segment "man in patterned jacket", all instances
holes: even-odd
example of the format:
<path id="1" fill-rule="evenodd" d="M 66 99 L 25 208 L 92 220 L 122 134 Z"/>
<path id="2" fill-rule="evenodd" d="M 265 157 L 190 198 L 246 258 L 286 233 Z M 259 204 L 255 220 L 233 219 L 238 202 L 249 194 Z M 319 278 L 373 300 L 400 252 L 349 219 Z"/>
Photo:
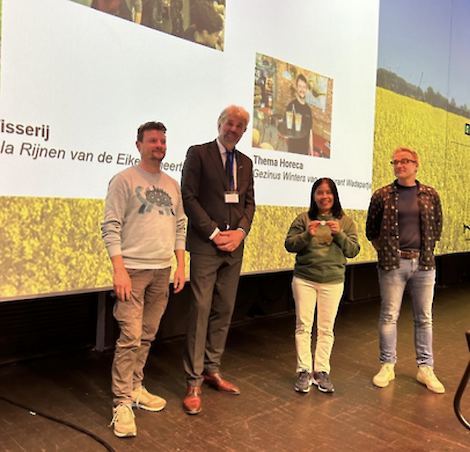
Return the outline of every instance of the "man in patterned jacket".
<path id="1" fill-rule="evenodd" d="M 366 235 L 378 253 L 378 268 L 381 297 L 381 309 L 379 325 L 380 337 L 380 359 L 382 366 L 378 374 L 373 377 L 373 384 L 378 387 L 386 387 L 395 377 L 394 367 L 396 362 L 397 322 L 400 312 L 405 287 L 408 286 L 411 294 L 414 320 L 416 357 L 418 367 L 417 380 L 434 393 L 445 393 L 445 388 L 435 375 L 433 369 L 432 324 L 432 309 L 435 281 L 435 261 L 433 253 L 436 241 L 440 239 L 442 227 L 442 213 L 439 195 L 434 189 L 418 182 L 415 178 L 419 165 L 419 157 L 415 151 L 401 146 L 393 152 L 392 164 L 397 178 L 393 183 L 378 190 L 373 194 L 369 208 L 366 227 Z"/>

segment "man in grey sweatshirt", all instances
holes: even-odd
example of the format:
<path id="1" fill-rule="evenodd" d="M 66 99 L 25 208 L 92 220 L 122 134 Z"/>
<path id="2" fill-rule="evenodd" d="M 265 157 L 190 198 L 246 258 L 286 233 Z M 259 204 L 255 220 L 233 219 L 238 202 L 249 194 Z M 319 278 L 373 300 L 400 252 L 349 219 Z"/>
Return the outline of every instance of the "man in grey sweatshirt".
<path id="1" fill-rule="evenodd" d="M 113 266 L 113 285 L 117 299 L 114 308 L 114 315 L 120 327 L 120 335 L 117 341 L 112 369 L 112 388 L 114 395 L 113 427 L 117 437 L 136 436 L 136 429 L 133 406 L 152 411 L 160 411 L 166 406 L 165 400 L 148 392 L 143 385 L 143 371 L 149 352 L 168 302 L 172 255 L 176 255 L 177 265 L 174 276 L 174 293 L 181 291 L 185 282 L 184 254 L 185 244 L 185 222 L 180 187 L 176 181 L 161 171 L 161 163 L 166 153 L 166 128 L 162 123 L 149 122 L 139 127 L 136 145 L 141 155 L 138 165 L 130 167 L 114 176 L 110 182 L 106 200 L 104 220 L 101 225 L 102 235 Z"/>

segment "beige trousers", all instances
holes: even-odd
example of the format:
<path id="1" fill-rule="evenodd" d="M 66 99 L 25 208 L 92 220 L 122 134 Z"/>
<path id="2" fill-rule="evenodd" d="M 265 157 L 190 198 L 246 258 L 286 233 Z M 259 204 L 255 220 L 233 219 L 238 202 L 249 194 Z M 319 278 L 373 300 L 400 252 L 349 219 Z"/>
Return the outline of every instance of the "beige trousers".
<path id="1" fill-rule="evenodd" d="M 334 324 L 345 283 L 333 284 L 322 284 L 299 278 L 294 276 L 292 286 L 296 311 L 296 321 L 295 338 L 297 357 L 297 372 L 304 370 L 309 372 L 318 371 L 330 372 L 330 358 L 334 340 Z M 317 336 L 315 352 L 314 367 L 312 365 L 312 330 L 314 321 L 315 307 L 317 311 Z"/>

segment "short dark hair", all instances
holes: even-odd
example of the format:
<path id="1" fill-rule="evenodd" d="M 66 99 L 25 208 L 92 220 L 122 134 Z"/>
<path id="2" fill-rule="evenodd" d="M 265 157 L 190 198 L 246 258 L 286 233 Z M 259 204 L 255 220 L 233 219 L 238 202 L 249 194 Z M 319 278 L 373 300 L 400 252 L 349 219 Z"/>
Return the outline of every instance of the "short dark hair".
<path id="1" fill-rule="evenodd" d="M 336 185 L 332 179 L 328 178 L 320 178 L 313 184 L 311 192 L 311 198 L 310 207 L 308 213 L 310 220 L 316 220 L 319 213 L 318 207 L 315 201 L 315 193 L 318 188 L 322 183 L 326 182 L 332 192 L 334 198 L 333 205 L 331 211 L 333 217 L 340 219 L 344 216 L 344 212 L 341 205 L 339 198 L 338 191 Z"/>
<path id="2" fill-rule="evenodd" d="M 142 142 L 143 140 L 144 132 L 150 130 L 155 130 L 162 131 L 166 134 L 166 128 L 164 124 L 160 122 L 151 121 L 139 126 L 139 127 L 137 131 L 137 141 Z"/>
<path id="3" fill-rule="evenodd" d="M 212 4 L 202 1 L 194 4 L 191 15 L 192 19 L 191 19 L 197 31 L 201 33 L 202 31 L 206 30 L 208 34 L 212 34 L 216 32 L 220 32 L 223 28 L 223 21 L 221 17 L 215 10 Z"/>
<path id="4" fill-rule="evenodd" d="M 303 74 L 299 74 L 296 80 L 296 85 L 298 85 L 299 80 L 301 80 L 306 84 L 308 84 L 307 79 Z"/>

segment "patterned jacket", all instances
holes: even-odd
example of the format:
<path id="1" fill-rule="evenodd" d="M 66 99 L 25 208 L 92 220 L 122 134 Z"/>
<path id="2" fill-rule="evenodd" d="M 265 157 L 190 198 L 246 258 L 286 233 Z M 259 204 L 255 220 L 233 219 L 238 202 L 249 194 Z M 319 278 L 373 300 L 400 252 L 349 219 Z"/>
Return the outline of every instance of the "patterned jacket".
<path id="1" fill-rule="evenodd" d="M 378 238 L 379 249 L 378 253 L 379 267 L 385 270 L 391 270 L 399 268 L 399 259 L 398 255 L 399 243 L 398 210 L 398 197 L 397 180 L 391 184 L 380 188 L 372 196 L 368 212 L 366 227 L 366 236 L 371 241 Z M 419 263 L 419 270 L 430 270 L 435 269 L 434 249 L 436 242 L 440 239 L 442 228 L 442 209 L 439 195 L 433 188 L 416 182 L 418 189 L 418 201 L 421 229 L 421 245 Z"/>

